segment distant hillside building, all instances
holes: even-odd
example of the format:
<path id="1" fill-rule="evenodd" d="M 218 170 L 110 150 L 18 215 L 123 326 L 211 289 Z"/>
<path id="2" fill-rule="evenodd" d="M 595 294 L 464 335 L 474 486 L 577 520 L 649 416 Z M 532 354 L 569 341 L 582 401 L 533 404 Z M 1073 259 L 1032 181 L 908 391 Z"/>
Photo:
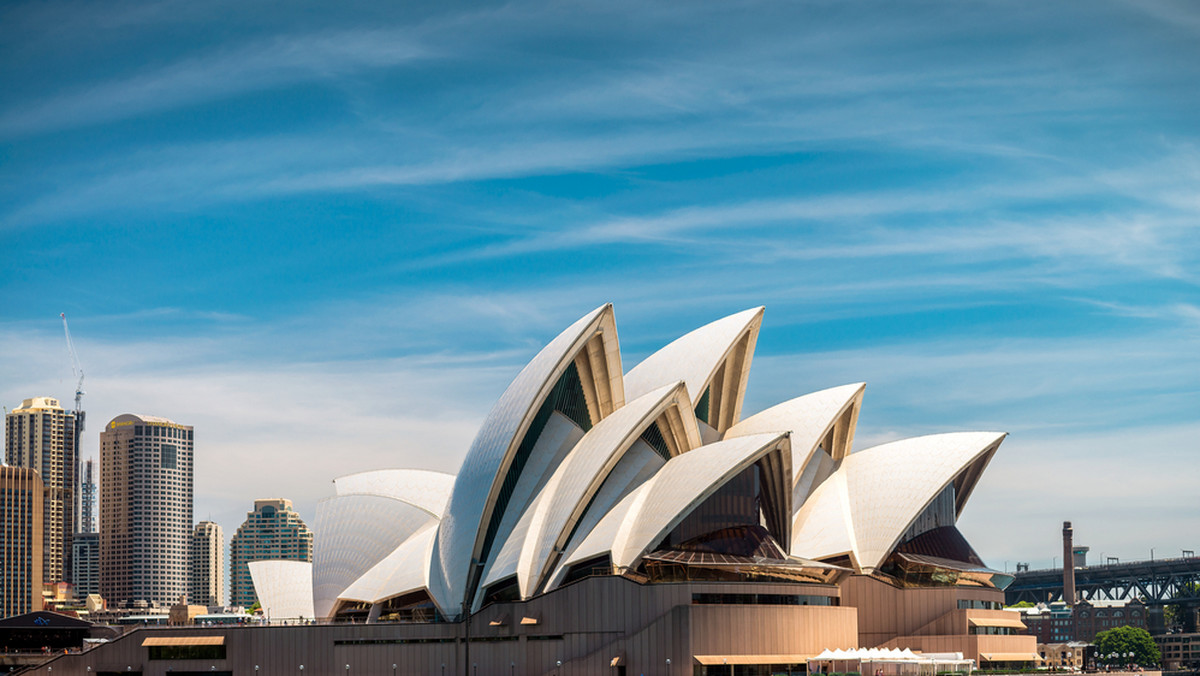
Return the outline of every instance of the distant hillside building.
<path id="1" fill-rule="evenodd" d="M 0 465 L 0 618 L 41 610 L 43 562 L 43 483 L 38 472 L 28 468 Z"/>
<path id="2" fill-rule="evenodd" d="M 71 543 L 76 527 L 76 487 L 78 472 L 75 413 L 62 409 L 58 400 L 50 397 L 36 397 L 25 400 L 5 417 L 5 432 L 6 464 L 34 469 L 39 473 L 43 484 L 42 519 L 44 549 L 42 579 L 46 582 L 69 581 L 71 570 Z"/>
<path id="3" fill-rule="evenodd" d="M 292 501 L 285 499 L 265 499 L 254 501 L 254 511 L 247 514 L 247 518 L 231 540 L 230 559 L 230 605 L 248 607 L 258 600 L 248 566 L 249 561 L 266 560 L 289 560 L 312 562 L 313 534 L 292 507 Z"/>
<path id="4" fill-rule="evenodd" d="M 110 421 L 101 434 L 100 533 L 100 593 L 111 605 L 127 601 L 143 601 L 169 607 L 187 592 L 189 581 L 189 544 L 193 520 L 193 428 L 158 417 L 123 414 Z"/>
<path id="5" fill-rule="evenodd" d="M 188 597 L 189 603 L 197 605 L 214 606 L 222 605 L 223 589 L 223 531 L 219 525 L 211 521 L 202 521 L 197 524 L 191 535 L 189 552 L 190 560 L 190 571 Z"/>

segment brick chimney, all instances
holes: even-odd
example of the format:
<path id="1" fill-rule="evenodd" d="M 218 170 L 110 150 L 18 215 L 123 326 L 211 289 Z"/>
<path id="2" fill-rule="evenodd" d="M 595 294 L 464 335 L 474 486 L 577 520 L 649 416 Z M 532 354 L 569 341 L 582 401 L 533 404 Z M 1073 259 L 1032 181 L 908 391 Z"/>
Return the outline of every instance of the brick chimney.
<path id="1" fill-rule="evenodd" d="M 1063 538 L 1063 600 L 1069 608 L 1075 605 L 1075 586 L 1073 544 L 1073 529 L 1070 521 L 1064 521 L 1062 530 Z"/>

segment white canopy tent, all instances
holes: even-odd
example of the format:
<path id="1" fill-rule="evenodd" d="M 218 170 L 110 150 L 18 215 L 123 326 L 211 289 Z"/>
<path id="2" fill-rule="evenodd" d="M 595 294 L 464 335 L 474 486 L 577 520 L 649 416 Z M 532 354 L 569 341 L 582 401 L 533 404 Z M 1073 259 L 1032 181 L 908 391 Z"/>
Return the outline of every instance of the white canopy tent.
<path id="1" fill-rule="evenodd" d="M 827 650 L 808 660 L 809 674 L 856 672 L 865 676 L 934 676 L 939 673 L 951 671 L 970 674 L 974 665 L 973 660 L 963 659 L 962 653 L 917 654 L 906 648 L 859 648 L 850 650 Z"/>

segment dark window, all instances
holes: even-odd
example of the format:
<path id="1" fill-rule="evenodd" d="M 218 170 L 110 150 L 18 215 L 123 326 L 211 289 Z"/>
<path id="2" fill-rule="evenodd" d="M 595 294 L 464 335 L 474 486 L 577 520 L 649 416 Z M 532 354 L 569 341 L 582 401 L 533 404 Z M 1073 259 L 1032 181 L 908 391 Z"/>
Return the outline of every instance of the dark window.
<path id="1" fill-rule="evenodd" d="M 710 397 L 711 386 L 705 390 L 695 407 L 694 412 L 698 419 L 707 423 L 709 419 Z"/>
<path id="2" fill-rule="evenodd" d="M 148 646 L 148 659 L 153 660 L 213 659 L 226 659 L 226 646 L 222 645 L 174 645 L 170 646 Z"/>
<path id="3" fill-rule="evenodd" d="M 755 594 L 694 593 L 692 597 L 692 603 L 698 605 L 788 605 L 797 606 L 812 605 L 823 606 L 838 605 L 839 600 L 835 597 L 811 595 Z"/>
<path id="4" fill-rule="evenodd" d="M 161 458 L 160 467 L 163 469 L 177 469 L 177 450 L 174 445 L 166 444 L 161 445 Z"/>
<path id="5" fill-rule="evenodd" d="M 652 448 L 665 460 L 670 460 L 671 455 L 658 423 L 654 422 L 649 425 L 645 431 L 641 434 L 640 439 Z"/>

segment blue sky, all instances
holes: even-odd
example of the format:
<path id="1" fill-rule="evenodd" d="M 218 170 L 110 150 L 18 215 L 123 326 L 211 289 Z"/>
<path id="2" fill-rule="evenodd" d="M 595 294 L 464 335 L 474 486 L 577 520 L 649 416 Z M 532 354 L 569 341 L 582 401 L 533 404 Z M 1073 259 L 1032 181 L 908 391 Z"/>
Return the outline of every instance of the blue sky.
<path id="1" fill-rule="evenodd" d="M 399 465 L 455 471 L 479 421 L 521 365 L 562 328 L 599 303 L 614 302 L 627 367 L 680 333 L 746 307 L 767 306 L 746 408 L 749 413 L 799 394 L 850 382 L 868 382 L 857 447 L 940 430 L 995 429 L 1011 432 L 959 524 L 991 566 L 1051 565 L 1062 519 L 1074 520 L 1078 542 L 1122 560 L 1167 555 L 1200 545 L 1200 472 L 1195 461 L 1200 415 L 1200 9 L 1188 2 L 657 3 L 653 2 L 341 3 L 9 2 L 0 7 L 0 293 L 0 397 L 10 409 L 28 396 L 71 397 L 72 381 L 57 313 L 67 312 L 87 376 L 90 451 L 104 422 L 125 411 L 162 415 L 197 427 L 196 517 L 216 519 L 231 535 L 256 497 L 292 497 L 307 518 L 338 474 Z"/>

